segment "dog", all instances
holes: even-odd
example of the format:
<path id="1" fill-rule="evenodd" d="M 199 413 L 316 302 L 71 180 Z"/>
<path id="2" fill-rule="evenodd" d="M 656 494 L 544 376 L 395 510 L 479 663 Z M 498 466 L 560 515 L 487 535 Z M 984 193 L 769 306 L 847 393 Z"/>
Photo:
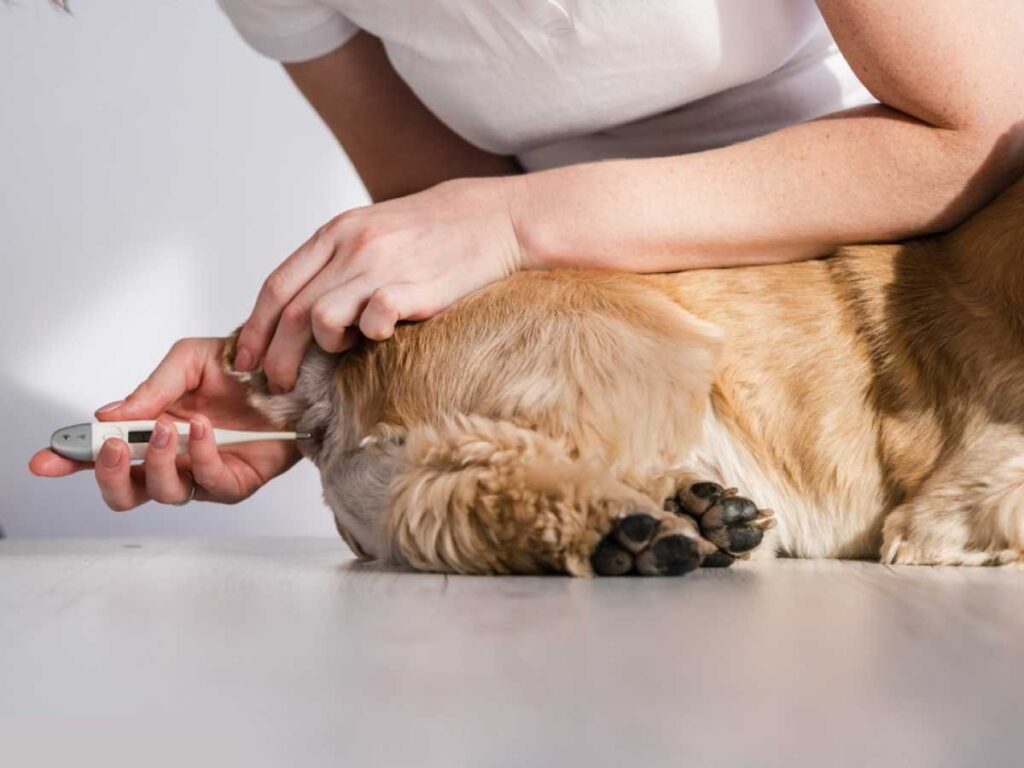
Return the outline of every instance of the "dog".
<path id="1" fill-rule="evenodd" d="M 253 404 L 283 427 L 313 433 L 301 451 L 319 467 L 325 496 L 343 538 L 358 556 L 427 571 L 473 574 L 676 575 L 745 558 L 799 557 L 877 559 L 889 564 L 1003 564 L 1019 561 L 1024 553 L 1024 179 L 949 233 L 901 243 L 839 248 L 827 258 L 793 264 L 649 275 L 574 270 L 520 273 L 476 292 L 429 321 L 400 325 L 385 343 L 365 342 L 341 356 L 310 348 L 292 393 L 271 395 L 262 372 L 235 375 L 248 382 Z M 225 366 L 231 371 L 233 337 L 225 346 Z"/>

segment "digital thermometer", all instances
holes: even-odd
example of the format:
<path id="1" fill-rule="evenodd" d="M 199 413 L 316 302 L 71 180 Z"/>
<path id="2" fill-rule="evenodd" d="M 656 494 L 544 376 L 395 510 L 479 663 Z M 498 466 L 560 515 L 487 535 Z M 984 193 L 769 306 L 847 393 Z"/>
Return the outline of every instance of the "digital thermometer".
<path id="1" fill-rule="evenodd" d="M 156 424 L 154 420 L 91 422 L 60 428 L 52 434 L 50 446 L 53 451 L 67 458 L 80 461 L 95 461 L 105 440 L 115 438 L 126 441 L 132 459 L 143 459 L 146 455 L 150 439 Z M 215 428 L 212 434 L 218 446 L 267 440 L 288 440 L 309 439 L 309 433 L 285 432 L 263 432 L 221 429 Z M 178 433 L 176 451 L 179 455 L 188 452 L 189 423 L 176 422 L 174 425 Z"/>

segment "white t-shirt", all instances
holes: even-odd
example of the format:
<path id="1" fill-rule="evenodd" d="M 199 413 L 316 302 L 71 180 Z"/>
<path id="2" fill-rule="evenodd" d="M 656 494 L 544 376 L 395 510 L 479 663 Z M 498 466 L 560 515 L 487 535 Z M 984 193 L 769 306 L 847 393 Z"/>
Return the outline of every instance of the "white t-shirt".
<path id="1" fill-rule="evenodd" d="M 432 112 L 469 142 L 491 152 L 516 155 L 528 170 L 614 157 L 646 157 L 688 153 L 730 144 L 842 109 L 875 102 L 842 58 L 813 0 L 218 0 L 240 33 L 258 52 L 287 63 L 307 60 L 337 49 L 361 28 L 381 39 L 393 67 Z"/>

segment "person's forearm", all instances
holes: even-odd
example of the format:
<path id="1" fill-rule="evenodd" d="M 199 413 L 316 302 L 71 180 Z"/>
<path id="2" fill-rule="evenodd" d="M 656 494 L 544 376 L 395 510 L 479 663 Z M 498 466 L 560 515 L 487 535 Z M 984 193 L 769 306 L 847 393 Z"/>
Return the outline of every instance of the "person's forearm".
<path id="1" fill-rule="evenodd" d="M 1020 132 L 1003 134 L 934 128 L 883 106 L 873 106 L 796 126 L 741 144 L 689 156 L 594 163 L 535 173 L 509 180 L 510 203 L 527 268 L 594 267 L 650 272 L 782 262 L 812 258 L 840 244 L 897 240 L 947 228 L 968 216 L 1020 172 L 1024 155 Z"/>

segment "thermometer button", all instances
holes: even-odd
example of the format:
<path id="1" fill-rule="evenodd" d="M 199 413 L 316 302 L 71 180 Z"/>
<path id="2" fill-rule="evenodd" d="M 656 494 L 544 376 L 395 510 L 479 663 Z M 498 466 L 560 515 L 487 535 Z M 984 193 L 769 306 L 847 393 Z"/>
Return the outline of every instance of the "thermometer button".
<path id="1" fill-rule="evenodd" d="M 120 428 L 114 427 L 105 427 L 102 433 L 104 441 L 110 439 L 119 439 L 124 440 L 124 434 Z"/>

